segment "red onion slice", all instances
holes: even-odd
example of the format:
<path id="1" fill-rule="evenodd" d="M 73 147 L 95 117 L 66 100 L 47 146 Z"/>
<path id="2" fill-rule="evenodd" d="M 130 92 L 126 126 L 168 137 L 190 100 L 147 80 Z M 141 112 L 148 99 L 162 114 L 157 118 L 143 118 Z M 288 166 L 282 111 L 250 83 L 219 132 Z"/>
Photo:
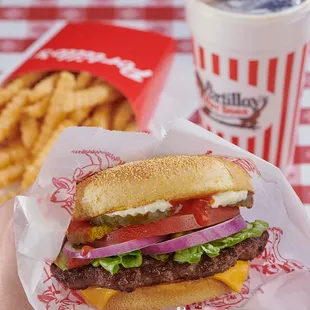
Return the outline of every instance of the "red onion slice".
<path id="1" fill-rule="evenodd" d="M 206 228 L 180 237 L 149 246 L 143 249 L 142 253 L 147 255 L 152 254 L 150 255 L 163 254 L 173 252 L 193 247 L 199 245 L 204 244 L 228 236 L 238 232 L 246 228 L 247 224 L 245 220 L 240 216 L 239 216 L 211 227 Z"/>
<path id="2" fill-rule="evenodd" d="M 141 249 L 161 241 L 165 240 L 166 238 L 162 236 L 155 236 L 157 237 L 152 237 L 139 240 L 133 240 L 126 242 L 99 248 L 95 248 L 90 250 L 84 254 L 81 249 L 78 250 L 73 248 L 71 244 L 67 241 L 64 246 L 63 250 L 66 256 L 71 257 L 69 258 L 90 259 L 101 258 L 106 257 L 113 256 L 130 252 Z"/>

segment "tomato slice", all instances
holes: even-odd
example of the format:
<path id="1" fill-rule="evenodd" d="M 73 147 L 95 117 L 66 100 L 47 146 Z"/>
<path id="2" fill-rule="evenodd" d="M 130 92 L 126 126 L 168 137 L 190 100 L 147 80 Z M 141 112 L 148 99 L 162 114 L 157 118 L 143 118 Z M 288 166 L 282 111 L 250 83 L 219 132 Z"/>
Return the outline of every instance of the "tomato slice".
<path id="1" fill-rule="evenodd" d="M 88 222 L 90 221 L 71 221 L 67 230 L 67 234 L 78 231 L 78 230 L 91 229 L 92 227 L 92 225 Z"/>
<path id="2" fill-rule="evenodd" d="M 211 211 L 215 209 L 210 208 L 210 204 L 208 200 L 207 201 L 203 200 L 193 199 L 181 202 L 180 205 L 182 206 L 180 210 L 178 211 L 177 215 L 193 214 L 197 222 L 200 226 L 203 226 L 210 225 L 210 213 L 214 213 Z"/>
<path id="3" fill-rule="evenodd" d="M 97 240 L 90 245 L 97 247 L 110 245 L 137 239 L 141 239 L 156 236 L 167 235 L 175 233 L 200 229 L 204 227 L 211 226 L 227 220 L 240 214 L 238 207 L 227 207 L 211 208 L 208 201 L 194 199 L 182 203 L 182 207 L 177 214 L 157 222 L 134 226 L 134 225 L 123 227 L 112 232 L 105 238 L 101 240 Z"/>
<path id="4" fill-rule="evenodd" d="M 61 251 L 55 261 L 55 264 L 63 270 L 70 269 L 78 268 L 82 267 L 91 263 L 91 260 L 89 259 L 84 259 L 70 258 L 68 257 Z"/>
<path id="5" fill-rule="evenodd" d="M 67 264 L 67 268 L 70 269 L 79 268 L 90 264 L 92 260 L 86 259 L 69 258 Z"/>

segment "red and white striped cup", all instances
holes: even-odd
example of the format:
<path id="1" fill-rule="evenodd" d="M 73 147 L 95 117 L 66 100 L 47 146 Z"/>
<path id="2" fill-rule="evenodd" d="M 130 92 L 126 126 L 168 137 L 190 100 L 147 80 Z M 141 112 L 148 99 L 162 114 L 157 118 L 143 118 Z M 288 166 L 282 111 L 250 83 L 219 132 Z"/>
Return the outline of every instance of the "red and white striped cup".
<path id="1" fill-rule="evenodd" d="M 310 37 L 310 25 L 309 18 L 310 0 L 307 0 L 298 6 L 276 13 L 264 15 L 241 14 L 223 11 L 208 5 L 201 0 L 187 0 L 187 16 L 193 37 L 193 45 L 197 82 L 201 96 L 200 121 L 202 126 L 279 167 L 286 173 L 293 159 L 296 140 L 297 127 L 300 111 L 300 99 L 303 87 L 303 80 L 308 41 Z"/>

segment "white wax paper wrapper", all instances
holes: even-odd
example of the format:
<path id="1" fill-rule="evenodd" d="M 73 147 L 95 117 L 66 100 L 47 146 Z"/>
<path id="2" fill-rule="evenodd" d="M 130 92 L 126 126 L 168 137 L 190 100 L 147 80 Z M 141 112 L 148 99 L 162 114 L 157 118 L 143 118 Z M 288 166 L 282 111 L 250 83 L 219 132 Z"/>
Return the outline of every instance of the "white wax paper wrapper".
<path id="1" fill-rule="evenodd" d="M 138 133 L 111 132 L 94 128 L 68 128 L 56 143 L 45 162 L 34 186 L 28 197 L 22 196 L 17 197 L 15 203 L 14 226 L 19 276 L 30 303 L 36 309 L 62 310 L 66 309 L 79 310 L 90 309 L 76 292 L 61 287 L 51 274 L 50 265 L 59 252 L 70 218 L 74 205 L 75 186 L 77 181 L 95 172 L 126 162 L 162 155 L 191 154 L 219 155 L 224 156 L 245 168 L 252 177 L 255 193 L 255 206 L 250 210 L 242 210 L 242 214 L 246 220 L 262 219 L 268 221 L 270 225 L 269 233 L 270 237 L 266 248 L 261 256 L 252 261 L 248 280 L 244 284 L 241 294 L 231 293 L 206 302 L 189 306 L 186 309 L 292 309 L 310 309 L 310 296 L 307 292 L 310 284 L 310 248 L 310 226 L 303 206 L 291 187 L 282 174 L 280 170 L 201 128 L 185 120 L 177 120 L 162 140 L 150 135 Z"/>

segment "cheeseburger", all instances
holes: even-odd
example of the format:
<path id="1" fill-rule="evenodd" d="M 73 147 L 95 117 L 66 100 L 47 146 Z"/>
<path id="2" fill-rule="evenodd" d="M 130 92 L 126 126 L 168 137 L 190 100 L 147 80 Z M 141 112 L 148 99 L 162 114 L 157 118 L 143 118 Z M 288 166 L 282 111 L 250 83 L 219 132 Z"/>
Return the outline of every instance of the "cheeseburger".
<path id="1" fill-rule="evenodd" d="M 61 251 L 51 268 L 53 275 L 64 287 L 79 291 L 88 304 L 95 308 L 107 310 L 146 310 L 185 305 L 206 300 L 233 291 L 240 292 L 244 282 L 248 275 L 249 262 L 262 253 L 268 239 L 268 224 L 263 221 L 246 222 L 240 214 L 240 208 L 252 208 L 254 194 L 249 174 L 239 166 L 223 158 L 210 156 L 168 156 L 133 162 L 111 168 L 91 176 L 76 185 L 76 201 L 73 216 Z"/>

